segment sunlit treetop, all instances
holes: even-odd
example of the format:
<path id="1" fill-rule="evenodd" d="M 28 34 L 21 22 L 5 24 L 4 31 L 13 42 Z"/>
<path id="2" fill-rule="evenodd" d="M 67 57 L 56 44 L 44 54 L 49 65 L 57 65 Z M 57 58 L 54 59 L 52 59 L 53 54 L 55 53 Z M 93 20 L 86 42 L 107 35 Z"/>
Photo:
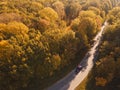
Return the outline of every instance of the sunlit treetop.
<path id="1" fill-rule="evenodd" d="M 41 10 L 40 11 L 39 13 L 41 18 L 49 21 L 53 21 L 52 22 L 57 20 L 58 19 L 58 15 L 52 8 L 48 7 L 45 8 Z"/>

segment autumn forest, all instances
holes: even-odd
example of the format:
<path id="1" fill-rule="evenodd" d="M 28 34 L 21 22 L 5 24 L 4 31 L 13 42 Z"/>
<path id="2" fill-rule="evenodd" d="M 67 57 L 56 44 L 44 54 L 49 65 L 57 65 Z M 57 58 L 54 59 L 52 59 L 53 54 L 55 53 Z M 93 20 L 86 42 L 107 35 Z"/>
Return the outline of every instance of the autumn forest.
<path id="1" fill-rule="evenodd" d="M 93 39 L 97 33 L 101 30 L 101 27 L 106 20 L 108 24 L 105 28 L 105 32 L 103 34 L 102 42 L 99 47 L 97 59 L 93 68 L 89 76 L 90 77 L 87 81 L 87 85 L 85 85 L 86 89 L 84 90 L 120 90 L 120 0 L 0 0 L 0 90 L 42 90 L 47 87 L 59 80 L 67 74 L 73 69 L 75 68 L 78 63 L 82 60 L 86 53 L 91 47 L 94 42 Z"/>

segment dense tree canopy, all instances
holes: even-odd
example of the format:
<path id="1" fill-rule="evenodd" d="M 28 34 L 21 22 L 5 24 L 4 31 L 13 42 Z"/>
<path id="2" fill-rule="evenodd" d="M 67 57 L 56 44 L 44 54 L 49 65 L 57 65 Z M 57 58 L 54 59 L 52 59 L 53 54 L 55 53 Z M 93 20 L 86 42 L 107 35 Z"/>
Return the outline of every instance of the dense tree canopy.
<path id="1" fill-rule="evenodd" d="M 106 18 L 109 24 L 109 25 L 106 29 L 104 36 L 103 42 L 99 51 L 100 52 L 99 60 L 100 64 L 94 68 L 96 68 L 97 72 L 95 72 L 95 80 L 96 85 L 101 86 L 105 86 L 117 77 L 114 76 L 120 76 L 119 68 L 120 60 L 119 54 L 120 50 L 120 39 L 119 35 L 120 31 L 120 15 L 119 0 L 0 0 L 0 90 L 40 90 L 48 86 L 49 78 L 59 77 L 52 81 L 55 81 L 60 78 L 58 74 L 63 73 L 68 74 L 66 73 L 74 67 L 79 63 L 85 54 L 88 49 L 90 48 L 90 44 L 95 35 L 99 32 L 101 26 L 105 19 Z M 108 62 L 112 66 L 112 70 L 107 64 Z M 98 74 L 104 71 L 101 75 Z"/>

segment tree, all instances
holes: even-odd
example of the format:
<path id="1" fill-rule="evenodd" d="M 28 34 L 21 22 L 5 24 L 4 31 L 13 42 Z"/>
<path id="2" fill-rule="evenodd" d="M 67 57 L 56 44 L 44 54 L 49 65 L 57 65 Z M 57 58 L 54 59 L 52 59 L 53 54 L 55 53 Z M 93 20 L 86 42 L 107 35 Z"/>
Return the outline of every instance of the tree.
<path id="1" fill-rule="evenodd" d="M 15 13 L 3 13 L 1 14 L 0 15 L 0 23 L 6 23 L 6 24 L 13 21 L 19 22 L 22 21 L 22 18 L 19 14 Z M 6 17 L 7 17 L 7 18 L 6 19 Z"/>
<path id="2" fill-rule="evenodd" d="M 44 6 L 39 2 L 33 1 L 29 2 L 23 4 L 25 9 L 26 9 L 26 11 L 35 15 L 39 13 L 38 12 L 42 9 L 43 9 Z"/>
<path id="3" fill-rule="evenodd" d="M 97 30 L 96 32 L 97 28 L 97 25 L 95 20 L 91 18 L 87 17 L 85 18 L 83 18 L 80 23 L 79 26 L 80 29 L 85 31 L 85 32 L 89 39 L 92 38 L 94 38 L 92 37 L 96 34 Z"/>
<path id="4" fill-rule="evenodd" d="M 59 1 L 55 1 L 57 2 L 53 3 L 52 8 L 53 6 L 53 9 L 57 12 L 59 17 L 61 18 L 59 19 L 64 19 L 65 17 L 65 8 L 63 3 Z"/>
<path id="5" fill-rule="evenodd" d="M 34 24 L 37 25 L 39 30 L 42 32 L 43 32 L 49 28 L 53 28 L 56 27 L 57 24 L 56 23 L 58 19 L 58 15 L 57 12 L 55 12 L 52 8 L 48 7 L 45 8 L 41 10 L 40 11 L 39 13 L 40 17 L 39 22 L 38 20 L 36 20 L 40 23 Z"/>
<path id="6" fill-rule="evenodd" d="M 22 88 L 27 86 L 29 80 L 27 80 L 31 77 L 31 73 L 32 74 L 30 69 L 26 61 L 28 60 L 24 57 L 25 54 L 21 47 L 17 45 L 13 44 L 11 44 L 6 40 L 2 40 L 0 43 L 0 63 L 1 61 L 0 68 L 0 73 L 1 77 L 0 78 L 0 89 L 5 90 L 5 89 L 10 90 Z M 8 85 L 5 87 L 3 86 Z"/>
<path id="7" fill-rule="evenodd" d="M 28 27 L 24 25 L 23 23 L 20 23 L 20 22 L 11 22 L 6 25 L 6 27 L 4 27 L 4 29 L 1 31 L 4 32 L 4 33 L 13 34 L 13 35 L 17 35 L 17 34 L 23 34 L 28 32 Z M 4 26 L 5 26 L 5 25 Z"/>
<path id="8" fill-rule="evenodd" d="M 79 14 L 79 16 L 81 19 L 85 17 L 95 18 L 96 14 L 92 11 L 81 11 Z"/>
<path id="9" fill-rule="evenodd" d="M 72 19 L 74 19 L 78 16 L 81 9 L 81 7 L 79 3 L 77 2 L 72 2 L 72 1 L 66 6 L 65 10 L 66 14 L 67 21 L 68 19 L 68 24 L 70 24 Z"/>
<path id="10" fill-rule="evenodd" d="M 107 82 L 107 80 L 102 77 L 97 77 L 95 78 L 96 82 L 96 86 L 105 86 Z"/>
<path id="11" fill-rule="evenodd" d="M 58 15 L 52 8 L 48 7 L 45 8 L 41 10 L 40 11 L 39 13 L 41 18 L 49 21 L 50 22 L 54 22 L 58 19 Z"/>
<path id="12" fill-rule="evenodd" d="M 96 15 L 100 15 L 100 10 L 98 8 L 94 7 L 90 6 L 92 7 L 90 7 L 87 9 L 93 11 Z"/>

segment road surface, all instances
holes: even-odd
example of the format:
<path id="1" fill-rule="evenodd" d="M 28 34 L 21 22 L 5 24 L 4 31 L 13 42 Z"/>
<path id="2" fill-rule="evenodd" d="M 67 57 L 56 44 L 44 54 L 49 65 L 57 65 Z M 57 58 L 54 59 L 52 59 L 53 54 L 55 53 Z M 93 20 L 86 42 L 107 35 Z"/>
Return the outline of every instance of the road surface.
<path id="1" fill-rule="evenodd" d="M 94 60 L 96 57 L 97 50 L 100 43 L 101 43 L 102 35 L 103 32 L 105 27 L 107 24 L 107 22 L 105 22 L 103 26 L 102 26 L 100 31 L 93 40 L 94 40 L 94 42 L 93 46 L 87 53 L 83 59 L 80 64 L 81 66 L 82 64 L 83 68 L 76 76 L 75 73 L 75 69 L 73 70 L 67 75 L 62 79 L 57 82 L 48 88 L 46 89 L 49 90 L 74 90 L 86 77 L 91 70 L 94 64 Z"/>

